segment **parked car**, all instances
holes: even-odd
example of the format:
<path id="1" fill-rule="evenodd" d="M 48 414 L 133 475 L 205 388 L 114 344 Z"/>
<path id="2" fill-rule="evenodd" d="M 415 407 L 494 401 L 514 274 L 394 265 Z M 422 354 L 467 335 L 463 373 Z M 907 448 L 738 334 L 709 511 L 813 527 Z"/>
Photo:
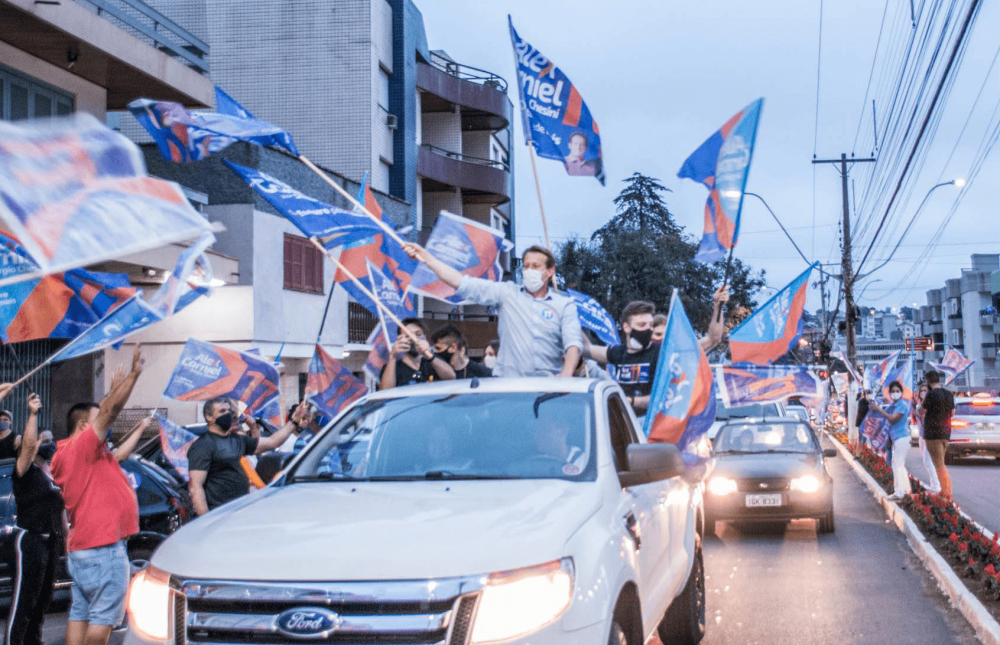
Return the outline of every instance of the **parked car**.
<path id="1" fill-rule="evenodd" d="M 715 421 L 707 433 L 708 438 L 713 441 L 721 428 L 732 419 L 737 419 L 771 417 L 784 417 L 788 414 L 783 403 L 779 402 L 774 402 L 741 406 L 726 407 L 719 397 L 717 403 Z"/>
<path id="2" fill-rule="evenodd" d="M 698 643 L 705 629 L 705 587 L 700 534 L 703 482 L 692 476 L 675 446 L 645 443 L 619 385 L 606 381 L 546 378 L 445 381 L 374 392 L 351 405 L 303 451 L 271 486 L 221 507 L 183 527 L 159 548 L 149 567 L 134 578 L 130 594 L 128 644 L 270 643 L 287 642 L 456 643 L 640 644 L 658 634 L 667 643 Z"/>
<path id="3" fill-rule="evenodd" d="M 955 399 L 956 408 L 952 418 L 951 436 L 946 453 L 946 463 L 954 463 L 955 459 L 982 455 L 1000 459 L 1000 398 L 994 397 L 987 393 L 977 393 L 970 397 L 960 397 Z"/>
<path id="4" fill-rule="evenodd" d="M 193 507 L 185 489 L 176 487 L 170 476 L 155 465 L 137 456 L 132 456 L 120 464 L 135 486 L 139 507 L 140 532 L 130 538 L 127 545 L 129 557 L 134 567 L 141 568 L 147 564 L 152 554 L 165 538 L 194 516 Z M 12 542 L 16 516 L 16 507 L 12 492 L 12 476 L 15 459 L 0 460 L 0 606 L 9 606 L 11 599 L 14 573 L 12 563 L 13 551 Z M 54 600 L 68 600 L 71 582 L 64 557 L 60 563 L 56 576 Z"/>
<path id="5" fill-rule="evenodd" d="M 705 504 L 706 531 L 713 532 L 716 521 L 765 521 L 816 518 L 818 533 L 829 533 L 835 531 L 833 482 L 824 459 L 837 455 L 834 449 L 823 450 L 812 427 L 796 418 L 773 417 L 756 420 L 733 420 L 722 427 L 713 446 L 715 468 L 708 482 Z"/>
<path id="6" fill-rule="evenodd" d="M 786 406 L 786 415 L 790 417 L 795 417 L 806 423 L 812 423 L 812 420 L 810 412 L 806 407 L 801 405 L 790 404 Z"/>

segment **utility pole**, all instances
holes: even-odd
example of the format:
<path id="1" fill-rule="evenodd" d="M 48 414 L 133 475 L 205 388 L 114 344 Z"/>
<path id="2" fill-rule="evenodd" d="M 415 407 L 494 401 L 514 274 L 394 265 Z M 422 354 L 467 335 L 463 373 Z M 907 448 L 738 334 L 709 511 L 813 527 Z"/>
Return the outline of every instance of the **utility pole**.
<path id="1" fill-rule="evenodd" d="M 853 366 L 857 367 L 856 354 L 856 335 L 855 331 L 853 290 L 854 278 L 852 264 L 848 178 L 849 180 L 849 164 L 875 162 L 875 158 L 856 159 L 852 156 L 849 160 L 846 153 L 842 153 L 839 159 L 813 159 L 812 164 L 840 164 L 839 173 L 842 179 L 843 237 L 842 266 L 842 287 L 844 292 L 845 310 L 845 326 L 846 356 Z M 857 429 L 854 422 L 854 397 L 848 395 L 848 409 L 849 437 L 851 442 L 857 442 Z"/>

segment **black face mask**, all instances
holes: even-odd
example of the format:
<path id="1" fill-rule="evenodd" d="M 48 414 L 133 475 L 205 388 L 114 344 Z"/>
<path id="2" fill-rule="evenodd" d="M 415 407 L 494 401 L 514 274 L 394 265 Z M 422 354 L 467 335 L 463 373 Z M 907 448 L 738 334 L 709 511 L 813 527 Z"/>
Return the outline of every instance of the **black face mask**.
<path id="1" fill-rule="evenodd" d="M 437 355 L 440 358 L 445 362 L 450 364 L 455 355 L 455 351 L 444 351 L 442 352 L 438 352 Z"/>
<path id="2" fill-rule="evenodd" d="M 630 337 L 642 345 L 643 348 L 647 348 L 651 344 L 653 331 L 652 329 L 648 329 L 644 330 L 632 330 L 630 333 Z"/>
<path id="3" fill-rule="evenodd" d="M 56 451 L 56 444 L 53 442 L 40 444 L 37 451 L 37 455 L 41 457 L 44 461 L 51 461 Z"/>
<path id="4" fill-rule="evenodd" d="M 418 348 L 417 348 L 415 344 L 411 344 L 411 347 L 409 348 L 407 352 L 410 356 L 415 357 L 419 356 L 420 352 Z"/>
<path id="5" fill-rule="evenodd" d="M 231 412 L 228 412 L 216 418 L 214 422 L 222 431 L 227 432 L 230 430 L 233 424 L 233 416 Z"/>

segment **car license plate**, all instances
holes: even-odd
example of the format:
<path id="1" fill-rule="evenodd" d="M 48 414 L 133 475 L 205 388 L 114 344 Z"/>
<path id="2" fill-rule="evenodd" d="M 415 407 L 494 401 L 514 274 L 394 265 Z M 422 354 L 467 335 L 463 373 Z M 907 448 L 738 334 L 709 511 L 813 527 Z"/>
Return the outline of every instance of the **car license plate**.
<path id="1" fill-rule="evenodd" d="M 746 507 L 774 507 L 782 505 L 782 495 L 779 493 L 761 493 L 757 494 L 746 494 Z"/>

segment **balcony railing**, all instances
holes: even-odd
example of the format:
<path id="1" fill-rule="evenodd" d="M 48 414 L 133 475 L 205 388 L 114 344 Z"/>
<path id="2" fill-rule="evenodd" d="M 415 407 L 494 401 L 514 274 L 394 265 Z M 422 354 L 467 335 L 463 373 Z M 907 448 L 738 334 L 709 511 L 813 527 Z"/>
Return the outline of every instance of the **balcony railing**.
<path id="1" fill-rule="evenodd" d="M 495 73 L 453 61 L 432 51 L 430 65 L 458 78 L 494 88 L 501 92 L 506 93 L 507 89 L 507 81 Z"/>
<path id="2" fill-rule="evenodd" d="M 986 312 L 980 311 L 980 322 L 982 326 L 990 326 L 1000 322 L 1000 313 L 990 312 Z"/>
<path id="3" fill-rule="evenodd" d="M 351 301 L 348 304 L 348 342 L 353 343 L 365 343 L 379 322 L 378 318 L 359 303 Z"/>
<path id="4" fill-rule="evenodd" d="M 179 59 L 185 64 L 203 75 L 207 75 L 209 67 L 209 45 L 204 42 L 141 0 L 75 0 L 80 4 L 94 11 L 100 16 L 141 40 L 172 57 Z"/>
<path id="5" fill-rule="evenodd" d="M 510 172 L 509 164 L 499 160 L 493 160 L 476 157 L 455 152 L 436 146 L 429 144 L 423 142 L 421 146 L 437 154 L 453 159 L 465 162 L 502 169 L 507 172 Z"/>

